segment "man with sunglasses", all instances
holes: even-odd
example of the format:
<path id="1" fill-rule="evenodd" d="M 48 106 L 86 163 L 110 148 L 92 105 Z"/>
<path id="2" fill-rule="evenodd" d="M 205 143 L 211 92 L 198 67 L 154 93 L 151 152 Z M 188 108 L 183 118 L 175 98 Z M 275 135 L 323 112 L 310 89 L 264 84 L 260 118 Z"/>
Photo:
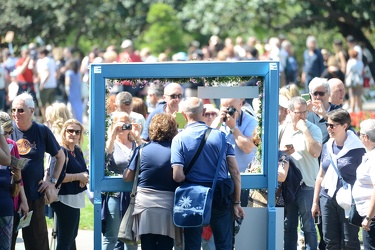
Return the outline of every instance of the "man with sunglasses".
<path id="1" fill-rule="evenodd" d="M 155 115 L 159 113 L 165 113 L 174 115 L 179 109 L 179 105 L 183 97 L 183 91 L 181 85 L 177 83 L 169 83 L 164 89 L 164 93 L 163 97 L 164 101 L 158 103 L 154 110 L 148 117 L 146 121 L 145 126 L 141 135 L 141 138 L 145 141 L 149 141 L 148 130 L 149 124 L 150 124 L 153 117 Z"/>
<path id="2" fill-rule="evenodd" d="M 44 125 L 36 123 L 33 119 L 35 104 L 31 95 L 25 92 L 17 96 L 13 101 L 12 106 L 13 128 L 14 130 L 11 137 L 17 144 L 20 156 L 31 160 L 25 166 L 22 171 L 25 192 L 28 203 L 29 210 L 34 212 L 29 226 L 22 229 L 22 234 L 26 250 L 32 249 L 39 250 L 49 249 L 48 242 L 48 234 L 45 217 L 45 206 L 44 195 L 47 189 L 55 187 L 65 160 L 64 154 L 50 129 Z M 44 155 L 46 152 L 56 158 L 56 164 L 50 179 L 44 181 Z"/>
<path id="3" fill-rule="evenodd" d="M 330 91 L 330 86 L 328 82 L 328 79 L 315 77 L 309 84 L 309 91 L 311 98 L 311 100 L 307 102 L 309 112 L 307 116 L 307 120 L 316 125 L 320 128 L 322 133 L 323 139 L 323 144 L 328 141 L 329 137 L 326 125 L 326 114 L 330 111 L 340 108 L 340 106 L 329 103 Z"/>

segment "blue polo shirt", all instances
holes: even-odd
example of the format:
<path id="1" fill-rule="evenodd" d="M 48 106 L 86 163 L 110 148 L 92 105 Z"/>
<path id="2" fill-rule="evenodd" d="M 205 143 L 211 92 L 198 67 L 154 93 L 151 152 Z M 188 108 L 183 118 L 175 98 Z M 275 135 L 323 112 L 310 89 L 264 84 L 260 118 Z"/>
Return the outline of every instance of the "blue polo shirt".
<path id="1" fill-rule="evenodd" d="M 216 129 L 212 129 L 202 150 L 194 165 L 186 176 L 186 179 L 192 182 L 212 182 L 214 178 L 220 152 L 222 145 L 222 132 Z M 171 152 L 171 165 L 183 165 L 186 169 L 194 156 L 203 138 L 208 127 L 204 122 L 196 122 L 186 126 L 186 127 L 183 131 L 176 135 L 172 141 Z M 234 156 L 234 150 L 230 143 L 226 142 L 226 147 L 225 154 L 221 163 L 221 168 L 219 172 L 218 180 L 220 180 L 228 178 L 228 170 L 226 158 L 225 156 Z"/>
<path id="2" fill-rule="evenodd" d="M 252 151 L 248 154 L 243 152 L 237 145 L 235 141 L 234 135 L 230 132 L 230 128 L 224 123 L 223 126 L 221 126 L 220 130 L 224 132 L 228 138 L 228 142 L 231 144 L 234 149 L 236 158 L 240 172 L 245 172 L 245 171 L 248 166 L 248 165 L 253 159 L 256 153 L 257 149 L 255 146 Z M 238 128 L 244 136 L 251 138 L 255 129 L 258 125 L 258 123 L 256 119 L 252 116 L 242 110 L 242 115 L 238 118 L 236 123 L 238 127 Z"/>
<path id="3" fill-rule="evenodd" d="M 149 141 L 149 138 L 148 129 L 152 119 L 156 114 L 163 113 L 165 112 L 164 109 L 166 105 L 166 102 L 164 101 L 160 102 L 159 102 L 153 111 L 154 112 L 151 112 L 147 118 L 146 122 L 141 135 L 141 138 L 147 141 Z"/>

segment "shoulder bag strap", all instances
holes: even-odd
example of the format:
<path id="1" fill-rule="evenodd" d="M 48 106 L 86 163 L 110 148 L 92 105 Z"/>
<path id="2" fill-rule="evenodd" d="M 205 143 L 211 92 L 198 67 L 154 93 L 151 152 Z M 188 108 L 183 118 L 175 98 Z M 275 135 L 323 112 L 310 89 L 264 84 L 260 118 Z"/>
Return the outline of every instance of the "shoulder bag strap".
<path id="1" fill-rule="evenodd" d="M 348 184 L 343 178 L 340 173 L 340 172 L 337 167 L 330 153 L 328 151 L 327 155 L 328 154 L 330 161 L 330 162 L 337 174 L 339 179 L 341 182 L 344 188 L 347 189 L 348 185 Z"/>
<path id="2" fill-rule="evenodd" d="M 218 161 L 216 169 L 215 176 L 212 187 L 212 191 L 214 192 L 216 186 L 216 182 L 218 177 L 219 169 L 220 171 L 222 161 L 225 153 L 226 145 L 226 139 L 223 133 L 221 133 L 222 141 L 222 145 Z"/>
<path id="3" fill-rule="evenodd" d="M 140 147 L 139 152 L 136 168 L 134 182 L 133 181 L 133 186 L 131 195 L 135 195 L 137 190 L 138 181 L 140 166 L 141 159 L 142 155 L 142 151 L 145 144 L 143 142 Z"/>
<path id="4" fill-rule="evenodd" d="M 184 172 L 185 175 L 189 172 L 197 159 L 201 151 L 202 150 L 205 143 L 212 129 L 212 127 L 211 129 L 210 127 L 206 130 L 205 135 L 200 144 L 198 149 L 195 154 L 186 170 Z"/>

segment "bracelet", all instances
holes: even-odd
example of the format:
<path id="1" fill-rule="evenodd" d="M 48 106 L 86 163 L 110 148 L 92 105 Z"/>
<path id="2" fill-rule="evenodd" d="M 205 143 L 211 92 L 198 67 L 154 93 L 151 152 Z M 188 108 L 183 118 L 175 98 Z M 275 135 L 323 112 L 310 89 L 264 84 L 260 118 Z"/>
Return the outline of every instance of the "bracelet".
<path id="1" fill-rule="evenodd" d="M 232 204 L 234 205 L 238 205 L 242 203 L 239 201 L 237 202 L 233 202 Z"/>
<path id="2" fill-rule="evenodd" d="M 21 183 L 21 179 L 20 179 L 16 181 L 17 180 L 12 181 L 16 184 L 20 184 Z"/>

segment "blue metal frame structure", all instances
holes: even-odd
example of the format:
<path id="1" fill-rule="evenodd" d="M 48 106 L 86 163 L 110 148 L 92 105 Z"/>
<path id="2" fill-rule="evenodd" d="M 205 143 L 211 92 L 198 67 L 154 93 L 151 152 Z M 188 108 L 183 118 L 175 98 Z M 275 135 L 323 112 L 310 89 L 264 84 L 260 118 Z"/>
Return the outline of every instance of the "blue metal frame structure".
<path id="1" fill-rule="evenodd" d="M 104 177 L 104 167 L 105 161 L 104 157 L 105 141 L 105 79 L 143 79 L 148 78 L 155 79 L 178 78 L 215 77 L 237 76 L 242 77 L 255 76 L 264 77 L 263 120 L 262 152 L 263 174 L 257 175 L 241 174 L 242 188 L 267 188 L 274 191 L 277 186 L 277 150 L 278 112 L 279 66 L 278 62 L 270 61 L 242 61 L 238 62 L 173 62 L 146 64 L 148 63 L 104 64 L 94 64 L 90 65 L 90 128 L 90 178 L 91 188 L 94 193 L 94 250 L 101 250 L 101 192 L 130 191 L 132 183 L 123 183 L 122 178 Z M 276 224 L 275 193 L 269 191 L 268 202 L 268 221 L 267 234 L 268 242 L 267 249 L 271 250 L 275 249 Z"/>

